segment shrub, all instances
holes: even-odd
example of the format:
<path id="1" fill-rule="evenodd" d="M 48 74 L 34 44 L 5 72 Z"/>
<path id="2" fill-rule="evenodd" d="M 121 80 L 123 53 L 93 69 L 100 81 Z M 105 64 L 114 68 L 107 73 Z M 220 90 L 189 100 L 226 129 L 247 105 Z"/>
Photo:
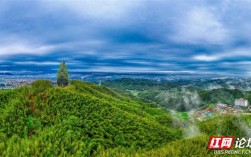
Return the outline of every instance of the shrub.
<path id="1" fill-rule="evenodd" d="M 36 82 L 35 80 L 32 84 L 32 88 L 34 93 L 38 93 L 43 92 L 47 89 L 52 87 L 52 85 L 51 81 L 47 80 L 37 80 Z"/>

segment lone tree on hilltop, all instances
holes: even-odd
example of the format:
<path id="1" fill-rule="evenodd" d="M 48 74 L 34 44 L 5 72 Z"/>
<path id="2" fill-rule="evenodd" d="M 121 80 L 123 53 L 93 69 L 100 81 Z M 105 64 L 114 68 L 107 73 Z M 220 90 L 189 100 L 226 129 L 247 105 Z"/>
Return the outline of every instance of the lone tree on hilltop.
<path id="1" fill-rule="evenodd" d="M 67 86 L 69 82 L 68 77 L 68 71 L 66 65 L 64 61 L 62 61 L 59 68 L 58 73 L 57 80 L 57 84 L 60 86 Z"/>

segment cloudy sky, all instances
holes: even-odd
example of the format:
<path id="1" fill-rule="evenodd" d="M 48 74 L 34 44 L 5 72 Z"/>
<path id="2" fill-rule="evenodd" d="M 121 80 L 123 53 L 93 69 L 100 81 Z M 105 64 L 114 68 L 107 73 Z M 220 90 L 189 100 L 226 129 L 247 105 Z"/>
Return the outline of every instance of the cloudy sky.
<path id="1" fill-rule="evenodd" d="M 251 0 L 129 0 L 17 0 L 0 0 L 0 72 L 17 72 L 24 71 L 52 73 L 56 71 L 61 60 L 65 60 L 70 71 L 131 72 L 176 72 L 193 73 L 234 74 L 251 75 Z"/>

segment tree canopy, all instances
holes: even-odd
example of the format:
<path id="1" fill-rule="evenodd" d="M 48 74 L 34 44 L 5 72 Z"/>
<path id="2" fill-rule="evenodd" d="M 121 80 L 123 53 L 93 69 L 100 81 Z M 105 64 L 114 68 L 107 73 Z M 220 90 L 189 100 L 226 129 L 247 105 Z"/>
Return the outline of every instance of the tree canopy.
<path id="1" fill-rule="evenodd" d="M 59 86 L 67 86 L 69 82 L 68 75 L 68 71 L 66 65 L 64 61 L 61 62 L 58 72 L 57 81 L 57 82 Z"/>

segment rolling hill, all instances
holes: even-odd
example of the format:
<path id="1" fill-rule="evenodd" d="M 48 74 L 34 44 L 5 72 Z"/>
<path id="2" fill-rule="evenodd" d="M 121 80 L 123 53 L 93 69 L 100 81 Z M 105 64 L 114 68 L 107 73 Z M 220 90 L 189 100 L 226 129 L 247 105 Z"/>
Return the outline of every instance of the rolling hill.
<path id="1" fill-rule="evenodd" d="M 26 86 L 12 90 L 0 91 L 0 156 L 48 156 L 52 157 L 57 156 L 97 156 L 101 157 L 134 156 L 147 157 L 164 156 L 214 156 L 213 151 L 207 149 L 207 145 L 209 137 L 218 135 L 240 137 L 250 137 L 251 115 L 229 115 L 216 117 L 197 123 L 191 123 L 184 119 L 178 117 L 174 114 L 157 107 L 151 107 L 148 103 L 139 101 L 122 95 L 106 87 L 79 81 L 72 81 L 71 85 L 64 87 L 52 86 L 50 82 L 45 80 L 41 80 L 33 82 L 31 86 Z M 186 136 L 186 133 L 191 133 L 196 132 L 193 136 Z M 211 92 L 203 94 L 208 95 L 213 95 Z M 224 91 L 228 93 L 232 91 Z"/>
<path id="2" fill-rule="evenodd" d="M 102 150 L 113 149 L 121 147 L 136 150 L 148 150 L 159 147 L 181 137 L 181 131 L 173 126 L 171 117 L 168 113 L 161 109 L 151 107 L 145 103 L 138 102 L 115 92 L 106 87 L 78 81 L 73 81 L 70 86 L 64 87 L 52 86 L 49 81 L 41 80 L 33 83 L 31 87 L 26 86 L 12 90 L 0 91 L 0 156 L 73 156 L 95 156 Z"/>

